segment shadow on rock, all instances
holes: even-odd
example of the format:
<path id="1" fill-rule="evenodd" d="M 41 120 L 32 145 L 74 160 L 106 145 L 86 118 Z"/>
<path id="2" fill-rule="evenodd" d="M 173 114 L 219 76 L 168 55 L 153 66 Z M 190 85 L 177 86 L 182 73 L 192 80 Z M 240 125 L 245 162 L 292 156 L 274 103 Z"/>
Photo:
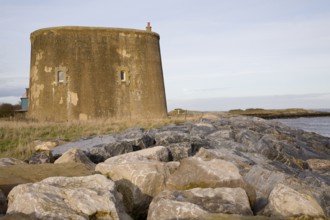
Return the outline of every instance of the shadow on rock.
<path id="1" fill-rule="evenodd" d="M 125 211 L 135 220 L 143 220 L 147 219 L 148 212 L 149 206 L 152 200 L 152 197 L 145 194 L 135 185 L 131 182 L 125 179 L 120 180 L 116 181 L 116 185 L 117 191 L 121 193 L 123 197 L 123 202 L 126 209 Z M 136 201 L 136 195 L 138 195 L 140 201 Z M 132 194 L 134 193 L 135 195 Z"/>

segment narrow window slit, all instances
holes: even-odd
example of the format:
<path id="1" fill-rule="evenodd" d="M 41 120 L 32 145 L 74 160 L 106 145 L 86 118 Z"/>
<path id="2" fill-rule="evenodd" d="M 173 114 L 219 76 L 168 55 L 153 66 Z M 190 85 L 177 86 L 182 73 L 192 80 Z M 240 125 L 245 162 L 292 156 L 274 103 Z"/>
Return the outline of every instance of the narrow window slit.
<path id="1" fill-rule="evenodd" d="M 63 83 L 65 79 L 65 75 L 63 71 L 58 71 L 57 73 L 58 83 Z"/>
<path id="2" fill-rule="evenodd" d="M 120 77 L 121 81 L 126 81 L 126 75 L 125 71 L 120 71 Z"/>

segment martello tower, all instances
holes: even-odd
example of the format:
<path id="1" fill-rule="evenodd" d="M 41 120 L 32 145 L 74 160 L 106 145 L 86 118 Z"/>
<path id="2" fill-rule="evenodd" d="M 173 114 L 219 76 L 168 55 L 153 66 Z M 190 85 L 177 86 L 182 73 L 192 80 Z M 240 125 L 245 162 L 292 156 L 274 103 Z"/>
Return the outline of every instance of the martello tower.
<path id="1" fill-rule="evenodd" d="M 31 33 L 31 60 L 29 106 L 29 117 L 40 120 L 69 120 L 78 119 L 82 120 L 106 117 L 117 118 L 157 118 L 166 116 L 167 110 L 158 33 L 151 32 L 151 28 L 148 22 L 147 31 L 130 29 L 83 27 L 58 27 L 41 29 Z"/>

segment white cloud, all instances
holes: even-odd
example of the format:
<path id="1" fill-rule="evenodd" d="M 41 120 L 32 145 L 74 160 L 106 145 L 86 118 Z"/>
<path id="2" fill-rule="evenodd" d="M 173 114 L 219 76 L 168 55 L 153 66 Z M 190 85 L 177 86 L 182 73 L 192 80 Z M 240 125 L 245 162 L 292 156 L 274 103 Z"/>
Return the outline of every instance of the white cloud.
<path id="1" fill-rule="evenodd" d="M 20 97 L 16 96 L 8 96 L 4 97 L 0 97 L 0 104 L 2 103 L 17 104 L 20 102 Z"/>

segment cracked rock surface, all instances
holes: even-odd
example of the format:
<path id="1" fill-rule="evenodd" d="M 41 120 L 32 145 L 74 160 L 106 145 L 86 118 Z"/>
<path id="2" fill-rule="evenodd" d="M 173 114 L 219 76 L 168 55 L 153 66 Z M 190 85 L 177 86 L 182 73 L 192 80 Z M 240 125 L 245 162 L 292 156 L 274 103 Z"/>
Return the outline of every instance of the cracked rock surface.
<path id="1" fill-rule="evenodd" d="M 51 151 L 56 155 L 62 155 L 73 147 L 80 150 L 69 150 L 80 154 L 66 159 L 65 163 L 72 161 L 88 161 L 86 155 L 96 166 L 94 171 L 100 174 L 83 177 L 54 177 L 35 183 L 19 185 L 12 190 L 8 197 L 9 202 L 7 214 L 13 215 L 18 213 L 32 215 L 46 219 L 50 216 L 56 217 L 51 213 L 62 213 L 60 218 L 89 219 L 133 219 L 137 220 L 152 219 L 166 220 L 179 219 L 238 219 L 242 220 L 285 219 L 325 219 L 330 217 L 330 138 L 286 126 L 278 122 L 252 117 L 241 117 L 219 116 L 218 119 L 202 119 L 197 122 L 190 122 L 180 125 L 173 125 L 147 130 L 136 128 L 129 129 L 121 133 L 87 138 L 56 147 Z M 28 205 L 22 201 L 31 201 Z"/>
<path id="2" fill-rule="evenodd" d="M 92 176 L 80 177 L 51 177 L 39 182 L 31 184 L 23 184 L 16 187 L 9 193 L 8 198 L 9 201 L 7 213 L 21 213 L 34 216 L 41 219 L 90 219 L 93 217 L 108 219 L 131 219 L 128 215 L 121 210 L 119 198 L 116 198 L 115 184 L 113 182 L 102 175 L 97 174 Z"/>

